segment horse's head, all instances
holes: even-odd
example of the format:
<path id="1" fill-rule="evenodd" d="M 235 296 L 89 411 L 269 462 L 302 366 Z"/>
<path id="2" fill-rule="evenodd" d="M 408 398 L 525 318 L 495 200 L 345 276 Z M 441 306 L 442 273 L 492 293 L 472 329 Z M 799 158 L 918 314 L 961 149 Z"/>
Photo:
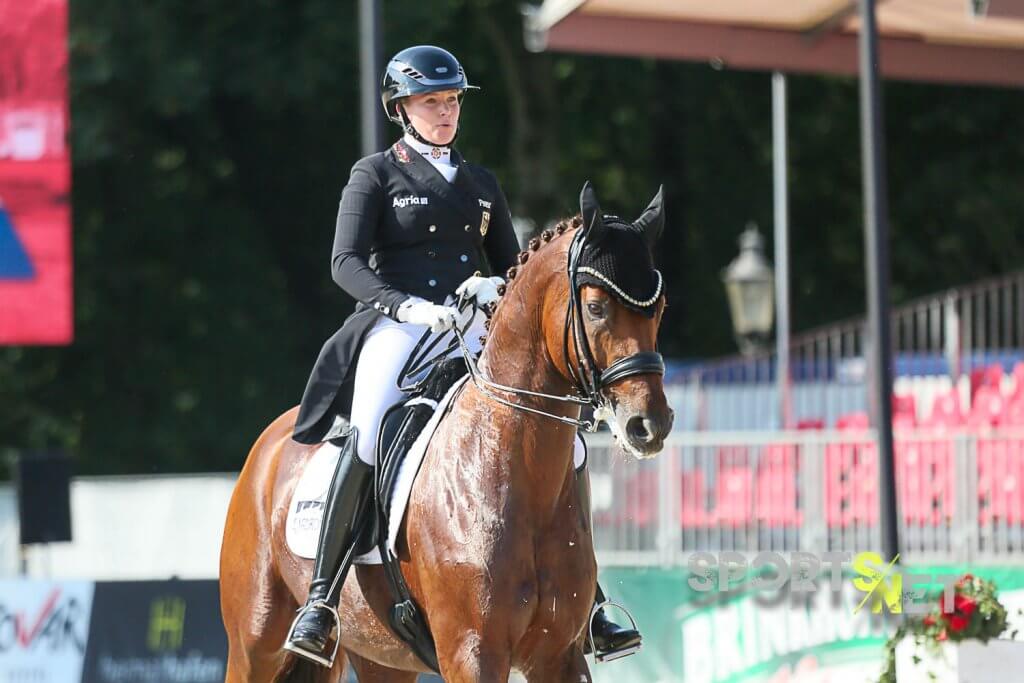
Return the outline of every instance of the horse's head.
<path id="1" fill-rule="evenodd" d="M 554 318 L 566 321 L 557 344 L 562 346 L 561 354 L 551 347 L 552 335 L 547 334 L 552 355 L 562 359 L 573 382 L 601 404 L 594 416 L 607 422 L 623 449 L 638 458 L 654 457 L 661 449 L 673 422 L 673 411 L 668 407 L 662 382 L 664 366 L 655 341 L 665 305 L 664 289 L 661 275 L 653 266 L 652 250 L 665 225 L 661 189 L 639 218 L 631 222 L 602 213 L 595 193 L 588 182 L 581 193 L 581 224 L 568 250 L 568 281 L 574 285 L 566 294 L 570 301 L 568 317 Z"/>

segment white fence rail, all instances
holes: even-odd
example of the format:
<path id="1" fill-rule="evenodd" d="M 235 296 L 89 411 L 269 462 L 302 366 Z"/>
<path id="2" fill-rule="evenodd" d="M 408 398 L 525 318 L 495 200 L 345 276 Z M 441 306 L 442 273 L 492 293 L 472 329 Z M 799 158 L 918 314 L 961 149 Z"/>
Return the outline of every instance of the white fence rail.
<path id="1" fill-rule="evenodd" d="M 590 465 L 593 493 L 595 545 L 604 564 L 680 566 L 694 550 L 779 551 L 879 551 L 878 462 L 874 434 L 866 432 L 674 433 L 658 458 L 641 462 L 628 459 L 607 438 L 590 438 Z M 896 436 L 897 497 L 901 550 L 905 559 L 925 562 L 1021 562 L 1024 555 L 1024 431 L 985 434 L 969 433 L 900 432 Z"/>

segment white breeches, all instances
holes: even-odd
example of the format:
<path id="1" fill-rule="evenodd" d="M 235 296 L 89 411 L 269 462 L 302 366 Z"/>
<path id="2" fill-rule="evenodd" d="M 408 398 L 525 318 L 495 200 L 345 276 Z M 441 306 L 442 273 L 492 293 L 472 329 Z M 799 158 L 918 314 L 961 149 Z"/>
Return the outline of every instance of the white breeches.
<path id="1" fill-rule="evenodd" d="M 357 430 L 357 454 L 366 464 L 374 464 L 376 455 L 376 440 L 381 421 L 386 411 L 404 396 L 395 383 L 408 358 L 427 329 L 425 326 L 398 322 L 382 316 L 367 335 L 361 349 L 355 371 L 352 408 L 350 422 Z M 478 354 L 481 347 L 479 339 L 485 335 L 484 313 L 477 311 L 464 337 L 471 352 Z M 582 441 L 579 436 L 574 443 L 574 465 L 577 469 L 585 463 L 586 451 Z M 454 333 L 446 332 L 434 350 L 435 354 L 447 346 L 449 340 L 454 340 Z M 456 348 L 449 355 L 453 357 L 461 356 L 461 350 Z M 405 379 L 407 385 L 413 383 L 419 376 Z M 465 328 L 465 318 L 459 328 Z"/>

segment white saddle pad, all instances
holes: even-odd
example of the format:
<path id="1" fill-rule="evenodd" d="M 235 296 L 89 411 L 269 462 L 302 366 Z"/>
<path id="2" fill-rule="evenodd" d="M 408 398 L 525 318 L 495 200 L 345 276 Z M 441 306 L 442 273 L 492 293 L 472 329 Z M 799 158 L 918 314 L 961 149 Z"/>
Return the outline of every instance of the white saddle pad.
<path id="1" fill-rule="evenodd" d="M 326 442 L 315 452 L 306 465 L 291 500 L 286 525 L 286 541 L 291 552 L 300 557 L 311 559 L 315 558 L 327 492 L 336 467 L 339 449 Z M 395 481 L 389 517 L 388 546 L 392 553 L 396 553 L 397 538 L 416 476 L 430 440 L 453 398 L 469 378 L 468 374 L 455 383 L 438 404 L 436 410 L 415 441 L 401 464 L 399 474 Z M 359 564 L 381 564 L 381 559 L 377 548 L 354 560 Z"/>

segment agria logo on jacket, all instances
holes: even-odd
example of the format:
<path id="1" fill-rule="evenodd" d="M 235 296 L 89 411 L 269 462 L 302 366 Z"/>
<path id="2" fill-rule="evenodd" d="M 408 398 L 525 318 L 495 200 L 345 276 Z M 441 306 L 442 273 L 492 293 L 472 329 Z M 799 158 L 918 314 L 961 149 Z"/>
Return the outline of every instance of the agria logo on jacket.
<path id="1" fill-rule="evenodd" d="M 408 197 L 397 197 L 393 198 L 393 208 L 404 208 L 410 205 L 428 205 L 428 197 L 406 196 Z"/>

